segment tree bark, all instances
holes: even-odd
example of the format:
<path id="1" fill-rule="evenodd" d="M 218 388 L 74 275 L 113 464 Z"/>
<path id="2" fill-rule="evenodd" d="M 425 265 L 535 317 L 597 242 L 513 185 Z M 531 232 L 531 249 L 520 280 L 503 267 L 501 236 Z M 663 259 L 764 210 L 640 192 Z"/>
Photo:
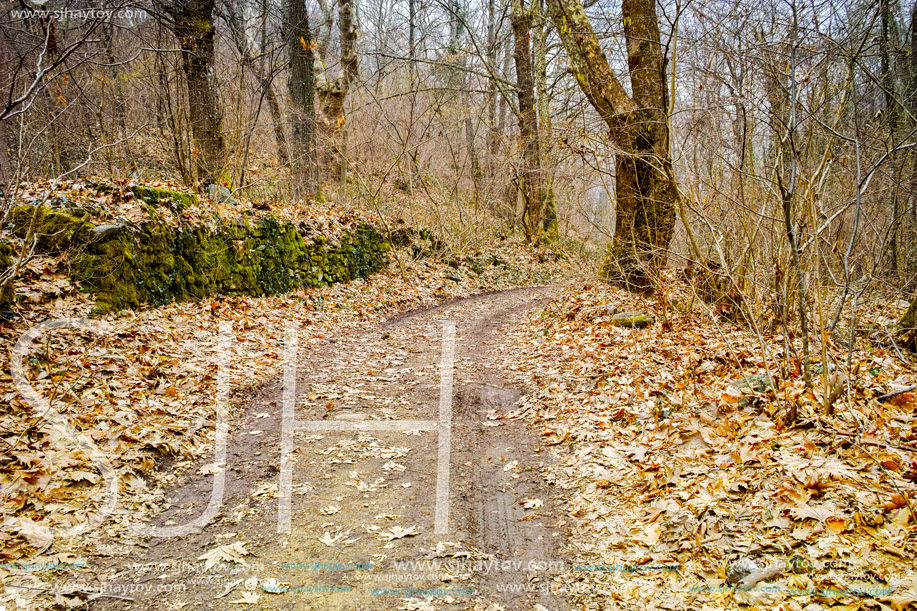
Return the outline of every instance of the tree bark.
<path id="1" fill-rule="evenodd" d="M 611 136 L 619 149 L 616 159 L 616 226 L 613 240 L 600 273 L 613 283 L 638 291 L 651 290 L 654 271 L 665 262 L 667 249 L 674 232 L 678 196 L 669 149 L 665 63 L 656 14 L 655 0 L 621 0 L 632 97 L 626 91 L 612 70 L 600 46 L 580 0 L 547 0 L 551 15 L 569 57 L 571 70 L 589 101 L 609 127 Z"/>
<path id="2" fill-rule="evenodd" d="M 314 141 L 315 132 L 314 73 L 314 61 L 313 46 L 307 12 L 304 0 L 285 0 L 286 35 L 289 54 L 290 69 L 289 82 L 290 104 L 290 120 L 292 127 L 292 159 L 293 175 L 296 182 L 294 191 L 298 194 L 313 192 L 315 182 Z"/>
<path id="3" fill-rule="evenodd" d="M 879 41 L 881 74 L 880 79 L 884 95 L 885 107 L 884 111 L 886 124 L 889 131 L 888 136 L 888 141 L 894 144 L 898 116 L 897 101 L 895 97 L 895 80 L 891 64 L 891 47 L 890 33 L 893 17 L 890 11 L 889 0 L 880 0 L 879 6 L 881 25 Z M 899 259 L 898 228 L 900 221 L 900 206 L 897 188 L 893 188 L 891 193 L 892 205 L 891 214 L 892 218 L 889 230 L 889 270 L 895 277 L 899 272 Z M 897 164 L 895 159 L 889 159 L 890 163 L 893 167 Z"/>
<path id="4" fill-rule="evenodd" d="M 353 85 L 357 81 L 359 74 L 359 67 L 356 46 L 357 35 L 354 21 L 354 5 L 353 0 L 340 0 L 339 11 L 341 58 L 343 73 L 343 81 L 342 85 L 343 97 L 341 111 L 339 163 L 339 177 L 341 193 L 345 194 L 348 168 L 348 130 L 346 112 L 346 102 Z"/>
<path id="5" fill-rule="evenodd" d="M 8 51 L 6 38 L 0 32 L 0 117 L 5 113 L 7 101 L 11 98 L 10 93 L 10 88 L 12 84 L 11 72 L 9 64 L 13 55 Z M 0 192 L 5 195 L 12 179 L 12 173 L 8 135 L 8 120 L 0 118 Z"/>
<path id="6" fill-rule="evenodd" d="M 338 17 L 342 75 L 334 81 L 326 81 L 318 90 L 321 118 L 317 125 L 317 133 L 321 139 L 319 157 L 320 181 L 324 183 L 340 183 L 342 190 L 345 185 L 347 172 L 347 121 L 345 104 L 352 85 L 358 77 L 358 57 L 356 51 L 356 33 L 353 11 L 353 0 L 340 0 Z"/>
<path id="7" fill-rule="evenodd" d="M 264 92 L 267 101 L 278 152 L 278 159 L 281 165 L 287 166 L 289 162 L 288 145 L 279 102 L 272 81 L 273 77 L 265 65 L 265 57 L 267 57 L 267 19 L 263 17 L 260 34 L 260 54 L 262 59 L 259 63 L 257 71 L 258 78 Z"/>
<path id="8" fill-rule="evenodd" d="M 288 147 L 278 99 L 272 82 L 272 78 L 265 66 L 265 58 L 268 54 L 267 43 L 267 20 L 263 15 L 259 36 L 259 53 L 254 52 L 253 45 L 246 37 L 246 24 L 241 13 L 236 11 L 228 11 L 228 19 L 232 28 L 234 41 L 241 58 L 242 63 L 249 68 L 256 79 L 269 109 L 272 127 L 277 145 L 278 159 L 280 164 L 286 166 L 289 162 Z M 261 60 L 257 60 L 260 53 Z M 249 149 L 246 143 L 246 151 Z"/>
<path id="9" fill-rule="evenodd" d="M 487 145 L 487 179 L 492 182 L 495 176 L 496 165 L 495 161 L 499 144 L 499 134 L 497 130 L 497 114 L 498 110 L 497 85 L 495 79 L 490 79 L 486 99 L 488 118 Z M 493 70 L 497 71 L 497 29 L 495 7 L 495 0 L 488 0 L 487 53 L 487 60 Z"/>
<path id="10" fill-rule="evenodd" d="M 195 161 L 198 182 L 219 182 L 225 162 L 225 147 L 221 124 L 222 118 L 219 90 L 215 75 L 215 27 L 213 17 L 215 0 L 177 0 L 167 6 L 166 11 L 172 16 L 172 29 L 183 51 L 182 62 L 187 85 L 189 102 L 189 115 L 196 152 Z"/>
<path id="11" fill-rule="evenodd" d="M 912 350 L 917 351 L 917 295 L 912 300 L 909 307 L 903 316 L 900 322 L 901 331 L 900 338 L 903 345 Z"/>
<path id="12" fill-rule="evenodd" d="M 316 43 L 317 59 L 320 65 L 320 73 L 324 73 L 326 65 L 330 63 L 330 49 L 331 35 L 334 23 L 333 4 L 332 0 L 318 0 L 322 20 L 318 28 L 318 32 Z M 320 83 L 319 72 L 315 75 L 316 86 Z"/>
<path id="13" fill-rule="evenodd" d="M 535 239 L 540 234 L 541 204 L 539 134 L 538 128 L 532 60 L 530 46 L 531 17 L 523 4 L 523 0 L 511 0 L 511 22 L 513 31 L 517 94 L 519 103 L 518 119 L 522 151 L 522 158 L 517 176 L 517 186 L 523 201 L 522 226 L 527 240 Z"/>
<path id="14" fill-rule="evenodd" d="M 534 0 L 535 4 L 532 11 L 535 22 L 533 29 L 534 70 L 536 89 L 536 102 L 539 132 L 540 161 L 543 172 L 540 178 L 540 199 L 542 203 L 542 230 L 544 238 L 549 241 L 556 240 L 558 233 L 558 227 L 553 185 L 553 176 L 545 169 L 552 167 L 552 128 L 547 73 L 548 61 L 547 57 L 548 41 L 551 29 L 544 7 L 544 0 Z"/>

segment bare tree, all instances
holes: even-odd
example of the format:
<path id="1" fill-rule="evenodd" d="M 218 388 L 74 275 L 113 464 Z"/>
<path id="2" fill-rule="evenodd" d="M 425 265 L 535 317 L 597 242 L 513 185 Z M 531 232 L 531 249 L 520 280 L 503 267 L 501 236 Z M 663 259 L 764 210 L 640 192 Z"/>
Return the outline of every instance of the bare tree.
<path id="1" fill-rule="evenodd" d="M 311 192 L 315 184 L 315 148 L 314 63 L 314 45 L 311 35 L 308 15 L 304 0 L 285 0 L 285 34 L 289 56 L 290 73 L 289 78 L 290 109 L 294 149 L 292 154 L 295 180 L 294 191 L 300 193 Z"/>
<path id="2" fill-rule="evenodd" d="M 215 29 L 214 16 L 215 0 L 174 0 L 160 4 L 161 13 L 167 16 L 167 23 L 179 42 L 182 52 L 182 63 L 188 90 L 189 115 L 195 146 L 197 177 L 200 182 L 220 182 L 225 163 L 226 152 L 222 126 L 222 109 L 219 89 L 216 77 L 215 54 Z"/>
<path id="3" fill-rule="evenodd" d="M 663 263 L 674 231 L 676 208 L 679 197 L 672 167 L 667 119 L 668 102 L 665 63 L 654 0 L 621 0 L 632 96 L 628 94 L 610 66 L 580 0 L 547 0 L 553 20 L 569 57 L 571 70 L 586 96 L 608 126 L 619 149 L 615 174 L 616 222 L 614 240 L 602 269 L 603 276 L 622 285 L 640 290 L 650 289 L 652 270 Z"/>
<path id="4" fill-rule="evenodd" d="M 516 179 L 523 202 L 522 224 L 527 239 L 533 239 L 541 232 L 542 208 L 540 142 L 532 59 L 530 43 L 531 13 L 524 4 L 524 0 L 511 0 L 511 16 L 514 44 L 514 55 L 516 74 L 516 86 L 519 106 L 518 119 L 523 159 Z"/>

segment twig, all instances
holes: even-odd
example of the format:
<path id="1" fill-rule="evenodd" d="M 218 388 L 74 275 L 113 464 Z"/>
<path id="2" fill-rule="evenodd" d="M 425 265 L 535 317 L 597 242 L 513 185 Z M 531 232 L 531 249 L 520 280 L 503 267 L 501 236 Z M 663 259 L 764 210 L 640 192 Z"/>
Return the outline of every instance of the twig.
<path id="1" fill-rule="evenodd" d="M 112 594 L 107 594 L 90 590 L 72 590 L 74 594 L 78 593 L 81 594 L 90 595 L 99 598 L 109 598 L 136 602 L 136 599 L 131 597 L 123 596 Z M 36 591 L 51 592 L 52 588 L 45 588 L 21 585 L 7 584 L 5 587 L 31 590 Z"/>
<path id="2" fill-rule="evenodd" d="M 917 390 L 917 385 L 912 385 L 881 395 L 876 399 L 879 401 L 884 401 L 905 393 Z"/>
<path id="3" fill-rule="evenodd" d="M 910 364 L 906 358 L 902 353 L 900 349 L 894 339 L 893 335 L 888 330 L 887 326 L 884 326 L 884 329 L 896 352 L 903 363 Z"/>

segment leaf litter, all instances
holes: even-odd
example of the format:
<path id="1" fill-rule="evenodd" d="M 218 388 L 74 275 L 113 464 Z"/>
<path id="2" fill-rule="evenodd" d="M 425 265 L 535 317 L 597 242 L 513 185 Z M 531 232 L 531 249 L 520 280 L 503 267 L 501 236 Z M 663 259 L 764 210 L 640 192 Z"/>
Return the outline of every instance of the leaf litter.
<path id="1" fill-rule="evenodd" d="M 762 358 L 759 340 L 746 328 L 703 313 L 673 310 L 671 300 L 689 301 L 688 289 L 671 282 L 666 306 L 601 284 L 572 285 L 559 289 L 543 312 L 534 312 L 508 336 L 502 366 L 531 391 L 512 412 L 496 418 L 525 418 L 535 426 L 555 460 L 548 474 L 566 514 L 557 525 L 569 531 L 568 551 L 576 564 L 551 585 L 580 609 L 718 609 L 743 607 L 814 611 L 822 608 L 903 610 L 917 606 L 917 530 L 913 510 L 917 505 L 917 421 L 914 395 L 908 392 L 884 403 L 876 399 L 892 385 L 917 381 L 915 366 L 903 363 L 892 351 L 860 343 L 854 353 L 850 384 L 830 415 L 823 408 L 825 392 L 820 382 L 807 390 L 780 337 L 764 337 L 773 355 Z M 660 321 L 643 330 L 610 325 L 609 311 L 642 311 Z M 732 586 L 726 573 L 749 562 L 757 568 Z M 792 402 L 799 410 L 796 425 L 786 425 L 784 415 Z M 771 376 L 777 386 L 743 383 Z M 832 344 L 827 351 L 846 355 Z M 782 377 L 774 362 L 784 365 Z"/>
<path id="2" fill-rule="evenodd" d="M 119 540 L 129 546 L 139 540 L 127 531 L 127 523 L 147 520 L 169 506 L 163 491 L 197 475 L 209 476 L 225 469 L 225 464 L 200 462 L 213 455 L 218 322 L 231 321 L 233 336 L 228 356 L 222 360 L 231 389 L 229 412 L 235 413 L 246 390 L 281 372 L 284 322 L 294 319 L 300 325 L 299 350 L 306 351 L 336 334 L 372 328 L 393 314 L 485 291 L 542 283 L 573 274 L 577 261 L 563 261 L 546 267 L 544 254 L 514 239 L 495 245 L 495 263 L 473 271 L 467 257 L 449 265 L 434 257 L 416 258 L 408 251 L 393 250 L 389 267 L 365 280 L 259 298 L 218 296 L 193 303 L 178 303 L 100 316 L 97 330 L 59 329 L 42 336 L 24 360 L 26 377 L 35 390 L 83 434 L 90 437 L 110 461 L 123 493 L 105 528 L 65 539 L 54 536 L 54 528 L 81 523 L 101 506 L 104 481 L 82 448 L 44 424 L 11 383 L 9 356 L 13 345 L 31 326 L 50 319 L 87 316 L 93 307 L 92 298 L 66 279 L 66 256 L 36 256 L 28 263 L 26 272 L 16 279 L 17 316 L 0 327 L 0 501 L 4 514 L 0 543 L 0 561 L 41 561 L 63 552 L 85 559 Z M 0 567 L 0 584 L 31 584 L 31 594 L 0 595 L 0 604 L 17 600 L 24 609 L 42 605 L 42 591 L 64 571 L 27 575 Z M 371 456 L 389 460 L 387 471 L 404 471 L 396 460 L 407 455 L 409 448 L 372 443 L 359 446 L 343 444 L 329 450 L 331 462 Z M 366 398 L 358 387 L 317 390 L 309 399 L 339 403 L 332 410 Z M 354 481 L 357 488 L 369 493 L 385 480 Z M 347 220 L 329 213 L 324 218 L 329 232 Z M 396 368 L 368 373 L 396 380 L 401 374 Z M 276 487 L 254 491 L 266 497 L 277 497 Z M 298 483 L 293 492 L 306 495 L 312 486 Z M 110 207 L 100 206 L 99 218 L 112 218 Z M 83 187 L 68 184 L 57 188 L 78 191 Z M 412 535 L 389 529 L 394 538 Z M 227 519 L 239 521 L 244 516 L 232 514 Z"/>

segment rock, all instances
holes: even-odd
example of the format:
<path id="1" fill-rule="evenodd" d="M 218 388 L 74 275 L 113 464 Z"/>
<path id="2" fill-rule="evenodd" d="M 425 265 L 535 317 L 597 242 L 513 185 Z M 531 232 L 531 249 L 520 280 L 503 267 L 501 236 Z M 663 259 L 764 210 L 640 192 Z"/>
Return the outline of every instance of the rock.
<path id="1" fill-rule="evenodd" d="M 590 314 L 593 319 L 598 317 L 605 316 L 614 316 L 619 313 L 618 309 L 615 305 L 607 304 L 596 306 L 589 311 Z"/>
<path id="2" fill-rule="evenodd" d="M 212 183 L 207 186 L 207 192 L 211 199 L 221 202 L 235 204 L 239 202 L 236 200 L 229 189 L 224 186 L 219 184 Z"/>
<path id="3" fill-rule="evenodd" d="M 124 227 L 122 224 L 108 224 L 104 225 L 95 226 L 91 231 L 91 239 L 94 241 L 102 241 L 114 236 Z"/>
<path id="4" fill-rule="evenodd" d="M 726 580 L 728 584 L 735 585 L 741 582 L 750 575 L 759 571 L 760 567 L 750 558 L 746 557 L 742 557 L 728 566 L 726 570 Z"/>
<path id="5" fill-rule="evenodd" d="M 610 324 L 627 328 L 644 328 L 655 322 L 653 318 L 639 312 L 620 312 L 611 317 Z"/>
<path id="6" fill-rule="evenodd" d="M 13 247 L 9 244 L 5 242 L 0 242 L 0 275 L 6 273 L 8 269 L 15 264 Z M 7 282 L 0 284 L 0 309 L 4 310 L 13 303 L 15 296 L 15 288 L 11 277 Z M 0 314 L 4 318 L 9 318 L 4 314 Z"/>
<path id="7" fill-rule="evenodd" d="M 751 391 L 760 393 L 772 388 L 772 384 L 767 374 L 754 374 L 744 376 L 734 384 L 739 388 L 751 390 Z"/>

